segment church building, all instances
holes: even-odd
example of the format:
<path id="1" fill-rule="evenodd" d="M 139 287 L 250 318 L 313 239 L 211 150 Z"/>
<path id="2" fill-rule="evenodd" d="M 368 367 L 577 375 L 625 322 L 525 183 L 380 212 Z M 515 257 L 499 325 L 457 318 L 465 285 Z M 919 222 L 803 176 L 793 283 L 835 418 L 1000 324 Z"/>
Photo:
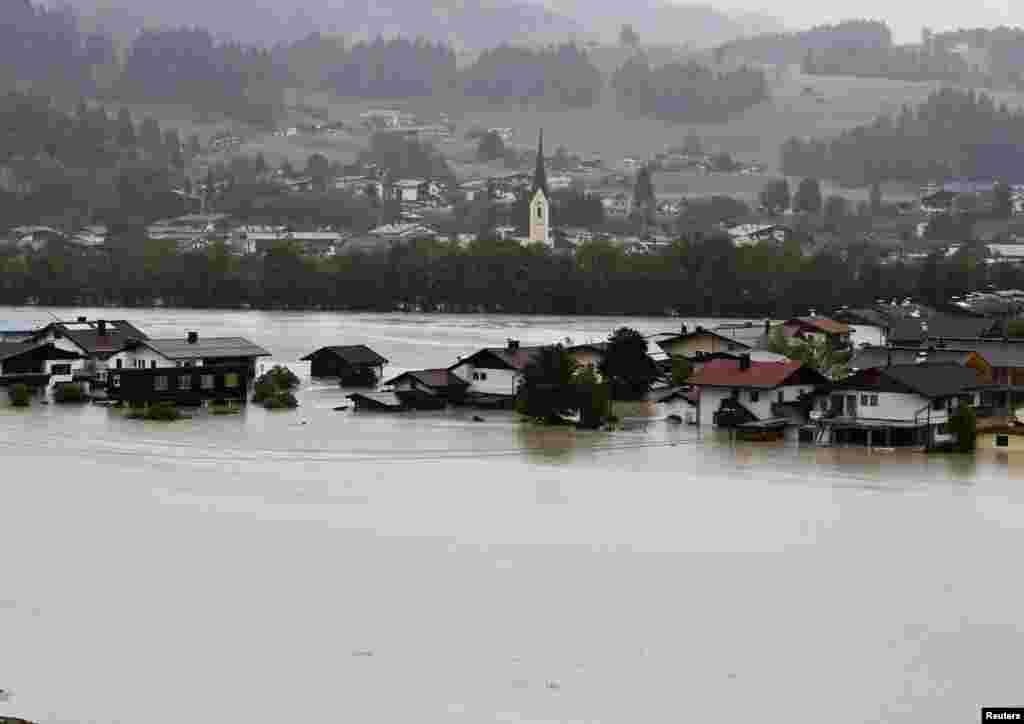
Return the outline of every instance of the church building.
<path id="1" fill-rule="evenodd" d="M 532 188 L 530 193 L 529 210 L 529 243 L 553 244 L 550 232 L 550 211 L 549 194 L 544 163 L 543 144 L 543 131 L 541 130 L 539 138 L 536 166 Z"/>

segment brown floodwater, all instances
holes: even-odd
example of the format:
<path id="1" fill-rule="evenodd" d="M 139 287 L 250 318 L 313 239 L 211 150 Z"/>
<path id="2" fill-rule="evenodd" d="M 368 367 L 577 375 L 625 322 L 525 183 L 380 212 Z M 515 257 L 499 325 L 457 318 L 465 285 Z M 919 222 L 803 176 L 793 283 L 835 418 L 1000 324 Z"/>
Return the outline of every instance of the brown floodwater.
<path id="1" fill-rule="evenodd" d="M 1023 586 L 1015 580 L 1024 539 L 1024 454 L 984 448 L 972 456 L 873 451 L 780 443 L 744 443 L 664 421 L 677 407 L 627 407 L 622 431 L 608 433 L 539 428 L 501 412 L 417 412 L 405 416 L 336 412 L 346 392 L 328 383 L 304 381 L 296 411 L 270 413 L 254 407 L 237 416 L 206 416 L 169 424 L 129 421 L 116 411 L 93 406 L 0 410 L 0 532 L 0 688 L 11 692 L 0 712 L 44 722 L 151 723 L 204 722 L 652 722 L 719 721 L 952 722 L 977 721 L 979 707 L 1020 703 L 1019 651 L 1024 650 Z M 104 316 L 130 318 L 151 335 L 246 335 L 288 363 L 323 344 L 366 343 L 393 361 L 391 370 L 446 365 L 484 345 L 599 339 L 624 322 L 648 332 L 674 330 L 678 320 L 106 310 Z M 0 318 L 46 320 L 40 309 L 6 309 Z"/>

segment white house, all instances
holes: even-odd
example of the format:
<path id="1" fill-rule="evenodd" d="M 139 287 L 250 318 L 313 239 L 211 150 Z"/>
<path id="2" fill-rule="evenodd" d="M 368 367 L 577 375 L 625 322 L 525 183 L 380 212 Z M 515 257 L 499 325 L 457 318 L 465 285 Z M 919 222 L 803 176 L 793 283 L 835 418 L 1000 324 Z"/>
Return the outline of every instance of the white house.
<path id="1" fill-rule="evenodd" d="M 109 358 L 107 365 L 108 370 L 172 367 L 197 367 L 215 364 L 246 364 L 254 371 L 257 358 L 271 356 L 268 351 L 244 338 L 236 337 L 200 338 L 197 332 L 189 332 L 186 337 L 170 339 L 147 339 L 133 340 L 125 344 L 124 348 Z"/>
<path id="2" fill-rule="evenodd" d="M 979 404 L 984 385 L 980 382 L 977 370 L 952 362 L 925 362 L 914 364 L 900 364 L 861 370 L 847 379 L 821 390 L 816 396 L 814 417 L 822 424 L 824 441 L 830 443 L 866 440 L 881 445 L 926 445 L 952 442 L 953 437 L 948 427 L 949 417 L 961 400 L 972 405 Z"/>
<path id="3" fill-rule="evenodd" d="M 517 340 L 509 340 L 505 348 L 485 348 L 449 367 L 447 370 L 469 384 L 468 393 L 510 397 L 516 395 L 523 379 L 523 371 L 543 348 L 539 347 L 522 347 Z"/>
<path id="4" fill-rule="evenodd" d="M 130 340 L 147 340 L 147 335 L 125 320 L 90 320 L 80 316 L 75 322 L 53 322 L 34 334 L 28 341 L 34 344 L 53 344 L 56 349 L 80 355 L 81 359 L 73 363 L 73 372 L 92 376 L 99 380 L 103 380 L 111 357 L 121 351 Z"/>
<path id="5" fill-rule="evenodd" d="M 706 427 L 724 427 L 726 416 L 720 417 L 720 413 L 739 411 L 748 421 L 763 421 L 792 417 L 796 407 L 809 402 L 816 390 L 828 382 L 820 373 L 796 361 L 776 362 L 754 362 L 746 355 L 741 355 L 738 360 L 718 359 L 708 362 L 690 378 L 690 384 L 699 389 L 699 425 Z"/>

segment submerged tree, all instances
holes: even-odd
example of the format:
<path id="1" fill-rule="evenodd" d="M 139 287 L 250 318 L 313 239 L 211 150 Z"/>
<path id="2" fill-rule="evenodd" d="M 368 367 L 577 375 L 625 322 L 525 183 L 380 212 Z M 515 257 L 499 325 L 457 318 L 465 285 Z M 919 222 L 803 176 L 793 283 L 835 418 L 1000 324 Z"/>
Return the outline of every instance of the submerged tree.
<path id="1" fill-rule="evenodd" d="M 577 389 L 575 385 L 576 363 L 561 344 L 542 348 L 533 360 L 525 367 L 523 374 L 523 383 L 518 390 L 517 410 L 523 414 L 550 424 L 558 424 L 567 415 L 578 409 Z"/>
<path id="2" fill-rule="evenodd" d="M 609 338 L 604 360 L 601 366 L 601 371 L 610 384 L 613 399 L 624 400 L 633 400 L 640 399 L 649 391 L 651 384 L 659 377 L 657 367 L 647 352 L 647 341 L 640 332 L 634 329 L 623 327 L 614 332 Z"/>

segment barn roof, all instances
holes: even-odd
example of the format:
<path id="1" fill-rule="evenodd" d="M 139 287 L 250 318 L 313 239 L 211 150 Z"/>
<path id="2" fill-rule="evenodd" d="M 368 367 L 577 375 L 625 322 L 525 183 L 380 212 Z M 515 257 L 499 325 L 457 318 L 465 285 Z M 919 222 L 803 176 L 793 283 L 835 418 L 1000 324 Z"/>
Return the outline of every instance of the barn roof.
<path id="1" fill-rule="evenodd" d="M 342 360 L 351 366 L 378 366 L 387 364 L 388 360 L 365 345 L 338 345 L 323 347 L 303 357 L 300 361 L 310 361 L 316 356 L 324 354 L 332 355 Z"/>

